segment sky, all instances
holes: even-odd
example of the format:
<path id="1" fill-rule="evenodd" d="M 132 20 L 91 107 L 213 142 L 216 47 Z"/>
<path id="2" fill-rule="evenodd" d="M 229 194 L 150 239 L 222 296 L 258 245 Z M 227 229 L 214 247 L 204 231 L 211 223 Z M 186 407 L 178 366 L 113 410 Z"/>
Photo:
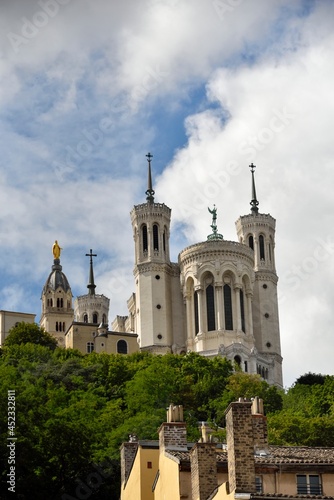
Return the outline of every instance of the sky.
<path id="1" fill-rule="evenodd" d="M 61 263 L 75 296 L 86 293 L 90 248 L 97 254 L 94 264 L 96 291 L 110 297 L 110 319 L 127 313 L 126 302 L 135 288 L 133 276 L 134 246 L 129 213 L 134 204 L 145 202 L 147 175 L 146 153 L 151 152 L 155 200 L 172 208 L 171 257 L 176 262 L 180 251 L 189 244 L 205 240 L 210 231 L 211 217 L 206 208 L 218 206 L 218 229 L 226 240 L 236 240 L 235 220 L 250 212 L 251 188 L 250 162 L 256 165 L 256 186 L 260 213 L 270 213 L 276 220 L 276 267 L 279 278 L 278 286 L 284 385 L 289 388 L 300 375 L 309 372 L 333 375 L 334 233 L 334 146 L 332 126 L 334 115 L 334 2 L 327 0 L 306 1 L 292 0 L 110 0 L 1 0 L 0 17 L 0 309 L 34 313 L 38 322 L 41 314 L 41 292 L 53 264 L 52 245 L 56 238 L 62 248 Z"/>

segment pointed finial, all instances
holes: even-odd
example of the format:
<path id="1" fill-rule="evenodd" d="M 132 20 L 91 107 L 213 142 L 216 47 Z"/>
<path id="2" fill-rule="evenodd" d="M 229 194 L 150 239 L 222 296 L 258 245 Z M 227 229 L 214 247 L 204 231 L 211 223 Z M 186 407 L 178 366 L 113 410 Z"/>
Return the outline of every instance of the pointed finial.
<path id="1" fill-rule="evenodd" d="M 250 203 L 251 207 L 251 212 L 255 215 L 259 214 L 258 213 L 258 207 L 259 203 L 256 196 L 255 182 L 254 173 L 256 167 L 252 162 L 249 166 L 251 170 L 252 176 L 252 199 Z"/>
<path id="2" fill-rule="evenodd" d="M 93 260 L 92 258 L 98 254 L 92 254 L 92 249 L 90 249 L 90 253 L 88 253 L 85 255 L 90 257 L 90 263 L 89 282 L 87 286 L 87 287 L 89 290 L 89 295 L 95 295 L 95 290 L 96 286 L 94 282 L 93 264 Z"/>
<path id="3" fill-rule="evenodd" d="M 155 192 L 153 189 L 152 184 L 151 165 L 151 160 L 153 157 L 153 156 L 150 152 L 145 156 L 147 157 L 148 165 L 148 187 L 146 191 L 146 198 L 149 203 L 153 203 L 154 201 L 154 196 Z"/>

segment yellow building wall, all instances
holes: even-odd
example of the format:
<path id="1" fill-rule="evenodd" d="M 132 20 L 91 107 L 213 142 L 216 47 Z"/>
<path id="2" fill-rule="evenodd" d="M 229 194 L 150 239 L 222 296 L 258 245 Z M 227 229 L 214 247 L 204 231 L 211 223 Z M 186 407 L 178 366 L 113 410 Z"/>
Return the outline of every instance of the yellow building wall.
<path id="1" fill-rule="evenodd" d="M 296 472 L 292 473 L 276 473 L 277 493 L 291 495 L 296 495 L 297 491 Z M 323 495 L 328 496 L 334 496 L 334 474 L 320 474 L 319 475 L 321 478 L 322 483 Z M 310 470 L 303 472 L 302 470 L 297 474 L 318 474 L 317 468 L 314 471 Z M 264 489 L 264 494 L 268 491 Z M 272 493 L 269 490 L 268 493 Z"/>
<path id="2" fill-rule="evenodd" d="M 160 457 L 159 467 L 160 473 L 159 477 L 154 493 L 154 500 L 166 500 L 179 499 L 181 495 L 180 488 L 180 483 L 179 464 L 161 452 Z M 188 494 L 191 499 L 191 488 Z M 187 483 L 182 483 L 182 486 L 186 486 Z M 186 492 L 182 491 L 182 494 L 186 494 Z"/>
<path id="3" fill-rule="evenodd" d="M 143 448 L 139 445 L 137 453 L 132 467 L 131 472 L 125 487 L 122 486 L 121 495 L 121 500 L 154 500 L 154 494 L 152 491 L 152 486 L 158 470 L 159 464 L 159 449 L 147 449 Z"/>

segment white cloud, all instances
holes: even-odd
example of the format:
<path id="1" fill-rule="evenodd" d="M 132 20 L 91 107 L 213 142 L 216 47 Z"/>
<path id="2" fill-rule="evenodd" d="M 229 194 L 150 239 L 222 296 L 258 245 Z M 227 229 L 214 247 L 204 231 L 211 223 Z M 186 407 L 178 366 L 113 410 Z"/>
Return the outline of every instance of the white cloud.
<path id="1" fill-rule="evenodd" d="M 218 205 L 218 229 L 226 239 L 236 239 L 234 223 L 238 216 L 249 211 L 250 191 L 249 162 L 257 163 L 256 181 L 261 212 L 270 212 L 277 220 L 276 259 L 281 297 L 281 323 L 285 380 L 288 385 L 306 370 L 332 372 L 333 344 L 329 335 L 333 282 L 333 258 L 327 238 L 332 238 L 333 145 L 330 128 L 334 105 L 332 86 L 334 77 L 332 21 L 334 5 L 329 2 L 246 1 L 162 0 L 107 2 L 100 0 L 70 0 L 59 5 L 58 11 L 15 51 L 7 33 L 26 34 L 23 18 L 36 23 L 41 1 L 2 2 L 0 21 L 1 32 L 0 53 L 2 117 L 0 121 L 0 243 L 2 250 L 2 300 L 8 307 L 39 313 L 39 294 L 52 264 L 51 246 L 55 238 L 63 245 L 62 264 L 75 293 L 84 293 L 88 266 L 84 254 L 91 248 L 100 255 L 96 261 L 97 291 L 111 297 L 111 315 L 125 314 L 125 302 L 133 290 L 132 281 L 133 243 L 129 212 L 133 204 L 144 200 L 147 151 L 153 149 L 154 166 L 167 162 L 160 176 L 154 170 L 156 199 L 171 206 L 173 219 L 172 252 L 176 259 L 179 246 L 207 238 L 211 221 L 207 206 Z M 163 127 L 166 115 L 171 122 L 185 115 L 186 144 Z M 326 259 L 315 253 L 321 240 L 327 242 Z"/>

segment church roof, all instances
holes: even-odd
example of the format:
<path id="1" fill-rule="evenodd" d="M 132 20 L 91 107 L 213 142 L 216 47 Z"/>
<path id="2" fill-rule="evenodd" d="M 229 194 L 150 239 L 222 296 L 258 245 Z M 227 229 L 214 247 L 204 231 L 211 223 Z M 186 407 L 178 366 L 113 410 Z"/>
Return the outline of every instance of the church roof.
<path id="1" fill-rule="evenodd" d="M 54 259 L 54 263 L 52 267 L 52 270 L 47 279 L 43 289 L 43 293 L 48 289 L 55 290 L 60 287 L 66 292 L 70 291 L 70 286 L 66 276 L 62 271 L 62 267 L 59 259 Z"/>

